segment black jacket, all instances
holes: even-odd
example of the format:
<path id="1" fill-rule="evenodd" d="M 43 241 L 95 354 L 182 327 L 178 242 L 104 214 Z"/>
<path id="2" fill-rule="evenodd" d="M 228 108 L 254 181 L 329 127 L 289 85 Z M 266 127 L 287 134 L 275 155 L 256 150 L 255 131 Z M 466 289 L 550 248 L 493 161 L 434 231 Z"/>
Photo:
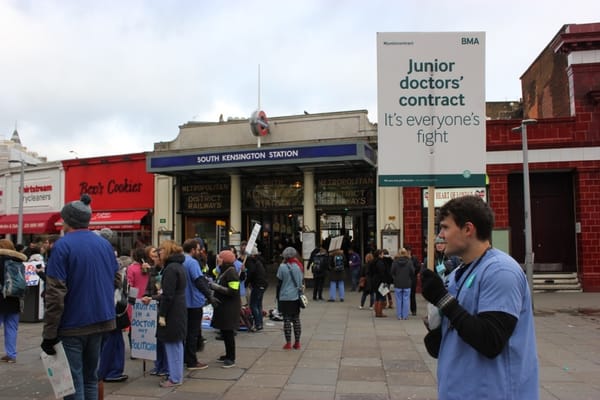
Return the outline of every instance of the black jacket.
<path id="1" fill-rule="evenodd" d="M 159 325 L 157 329 L 157 338 L 164 342 L 179 342 L 185 339 L 187 332 L 187 308 L 185 295 L 185 291 L 187 283 L 186 271 L 182 264 L 186 257 L 182 253 L 173 255 L 167 260 L 167 264 L 163 270 L 161 282 L 162 293 L 159 299 L 158 315 L 166 317 L 166 326 L 162 327 Z"/>
<path id="2" fill-rule="evenodd" d="M 268 285 L 265 267 L 262 262 L 258 257 L 254 256 L 249 256 L 246 261 L 246 278 L 245 282 L 247 287 L 261 287 L 266 289 Z"/>

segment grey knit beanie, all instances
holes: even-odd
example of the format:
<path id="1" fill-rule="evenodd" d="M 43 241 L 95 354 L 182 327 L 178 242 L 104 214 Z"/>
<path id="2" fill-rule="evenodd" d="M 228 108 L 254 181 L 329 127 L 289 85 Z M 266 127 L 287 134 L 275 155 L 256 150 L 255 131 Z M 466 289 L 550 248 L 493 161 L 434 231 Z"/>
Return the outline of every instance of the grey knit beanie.
<path id="1" fill-rule="evenodd" d="M 92 211 L 90 206 L 91 200 L 90 196 L 87 194 L 83 194 L 79 200 L 68 203 L 61 209 L 61 216 L 66 224 L 75 229 L 87 228 L 91 219 Z"/>
<path id="2" fill-rule="evenodd" d="M 288 247 L 284 249 L 282 253 L 282 257 L 287 260 L 288 259 L 293 258 L 297 256 L 297 252 L 295 248 L 292 247 Z"/>

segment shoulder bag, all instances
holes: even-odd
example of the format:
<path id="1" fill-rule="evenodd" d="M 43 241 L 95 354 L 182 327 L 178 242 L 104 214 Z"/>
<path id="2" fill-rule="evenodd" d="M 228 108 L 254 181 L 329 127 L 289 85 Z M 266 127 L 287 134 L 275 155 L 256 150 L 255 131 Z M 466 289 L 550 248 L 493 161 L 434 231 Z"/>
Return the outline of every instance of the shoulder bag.
<path id="1" fill-rule="evenodd" d="M 308 304 L 308 299 L 303 292 L 303 290 L 298 284 L 294 276 L 291 268 L 289 264 L 287 264 L 287 265 L 292 281 L 297 288 L 298 290 L 299 297 L 298 301 L 300 308 L 305 308 Z"/>

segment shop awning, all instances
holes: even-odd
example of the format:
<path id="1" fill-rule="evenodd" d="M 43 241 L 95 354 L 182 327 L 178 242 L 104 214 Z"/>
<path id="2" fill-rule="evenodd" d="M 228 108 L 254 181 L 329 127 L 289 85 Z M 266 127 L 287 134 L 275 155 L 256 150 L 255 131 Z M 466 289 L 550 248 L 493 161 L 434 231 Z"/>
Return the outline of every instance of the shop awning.
<path id="1" fill-rule="evenodd" d="M 148 214 L 148 210 L 136 210 L 134 211 L 122 211 L 100 212 L 93 212 L 90 222 L 89 229 L 94 230 L 105 228 L 109 228 L 113 230 L 139 230 L 141 227 L 141 220 Z M 58 226 L 63 226 L 63 220 L 61 219 L 55 224 Z"/>
<path id="2" fill-rule="evenodd" d="M 60 214 L 57 212 L 50 212 L 46 213 L 23 214 L 23 234 L 30 234 L 55 233 L 59 230 L 55 225 L 55 222 L 60 218 Z M 18 214 L 12 214 L 10 215 L 6 215 L 0 216 L 0 233 L 6 234 L 11 233 L 17 233 L 18 229 Z"/>

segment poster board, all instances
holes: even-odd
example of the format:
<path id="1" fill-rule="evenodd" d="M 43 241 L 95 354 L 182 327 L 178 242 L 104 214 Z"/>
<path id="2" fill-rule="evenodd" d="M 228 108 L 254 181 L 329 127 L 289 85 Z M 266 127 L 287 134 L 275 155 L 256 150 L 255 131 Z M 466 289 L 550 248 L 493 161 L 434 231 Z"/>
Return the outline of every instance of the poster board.
<path id="1" fill-rule="evenodd" d="M 398 251 L 400 244 L 400 229 L 385 229 L 381 231 L 381 237 L 382 249 L 387 249 L 391 257 L 395 257 Z"/>
<path id="2" fill-rule="evenodd" d="M 345 236 L 338 236 L 331 238 L 331 239 L 328 251 L 330 252 L 341 249 L 344 237 Z"/>
<path id="3" fill-rule="evenodd" d="M 158 314 L 158 305 L 157 301 L 153 300 L 146 305 L 138 298 L 133 306 L 131 326 L 131 353 L 132 357 L 148 360 L 156 360 L 156 350 L 157 344 L 156 337 L 156 333 Z"/>
<path id="4" fill-rule="evenodd" d="M 378 32 L 377 36 L 378 116 L 378 174 L 380 186 L 414 186 L 476 187 L 485 185 L 486 157 L 485 74 L 485 32 Z M 469 157 L 456 157 L 461 154 L 469 154 Z"/>

